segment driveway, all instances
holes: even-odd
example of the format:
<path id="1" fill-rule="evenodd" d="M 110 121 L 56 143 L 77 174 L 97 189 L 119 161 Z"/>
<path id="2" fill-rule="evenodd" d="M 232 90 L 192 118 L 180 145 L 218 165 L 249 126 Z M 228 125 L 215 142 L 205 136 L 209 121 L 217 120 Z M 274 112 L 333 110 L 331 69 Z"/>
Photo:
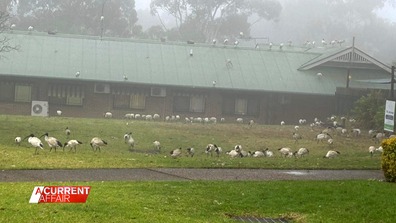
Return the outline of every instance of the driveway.
<path id="1" fill-rule="evenodd" d="M 282 170 L 260 169 L 188 169 L 166 168 L 157 168 L 153 169 L 85 169 L 53 170 L 0 170 L 0 182 L 33 182 L 56 181 L 61 181 L 65 182 L 72 181 L 188 181 L 203 180 L 226 181 L 261 181 L 284 180 L 346 180 L 350 179 L 381 180 L 385 179 L 381 170 Z"/>

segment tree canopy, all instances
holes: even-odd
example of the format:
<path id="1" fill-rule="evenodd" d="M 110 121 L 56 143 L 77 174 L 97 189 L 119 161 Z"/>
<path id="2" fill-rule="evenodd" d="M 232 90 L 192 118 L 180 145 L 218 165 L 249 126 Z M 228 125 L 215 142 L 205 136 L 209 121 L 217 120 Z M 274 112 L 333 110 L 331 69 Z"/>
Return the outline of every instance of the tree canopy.
<path id="1" fill-rule="evenodd" d="M 54 0 L 42 0 L 38 1 L 22 0 L 7 0 L 0 6 L 6 6 L 9 12 L 13 14 L 12 23 L 16 24 L 16 29 L 26 30 L 28 26 L 33 26 L 35 30 L 44 31 L 57 31 L 63 33 L 95 35 L 100 35 L 102 32 L 102 22 L 101 18 L 103 10 L 103 33 L 105 36 L 128 37 L 132 36 L 134 26 L 137 21 L 137 14 L 134 8 L 135 2 L 134 0 Z"/>
<path id="2" fill-rule="evenodd" d="M 160 11 L 164 11 L 173 16 L 176 22 L 177 33 L 180 40 L 192 39 L 203 42 L 208 42 L 215 38 L 236 38 L 241 31 L 248 36 L 251 24 L 246 19 L 255 13 L 259 19 L 276 20 L 278 17 L 282 8 L 280 4 L 277 0 L 152 0 L 150 5 L 151 13 L 159 17 L 161 21 Z M 169 31 L 169 28 L 162 23 L 165 30 Z"/>

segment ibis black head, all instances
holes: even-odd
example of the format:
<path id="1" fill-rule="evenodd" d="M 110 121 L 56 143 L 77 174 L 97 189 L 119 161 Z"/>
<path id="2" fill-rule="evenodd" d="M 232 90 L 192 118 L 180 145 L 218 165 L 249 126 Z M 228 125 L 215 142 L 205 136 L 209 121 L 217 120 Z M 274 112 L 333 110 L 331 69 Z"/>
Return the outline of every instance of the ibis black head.
<path id="1" fill-rule="evenodd" d="M 38 138 L 42 138 L 43 136 L 47 136 L 48 138 L 48 133 L 46 133 L 42 135 Z"/>
<path id="2" fill-rule="evenodd" d="M 30 137 L 34 137 L 34 134 L 31 134 L 27 136 L 22 140 L 26 140 L 25 139 Z"/>
<path id="3" fill-rule="evenodd" d="M 67 146 L 68 142 L 65 142 L 63 148 L 65 148 Z"/>

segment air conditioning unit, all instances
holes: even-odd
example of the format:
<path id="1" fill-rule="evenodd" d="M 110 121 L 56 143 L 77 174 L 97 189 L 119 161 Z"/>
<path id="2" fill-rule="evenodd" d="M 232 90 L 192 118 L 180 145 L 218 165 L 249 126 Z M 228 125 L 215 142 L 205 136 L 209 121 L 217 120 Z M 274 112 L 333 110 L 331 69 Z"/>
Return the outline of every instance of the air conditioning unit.
<path id="1" fill-rule="evenodd" d="M 31 116 L 49 116 L 48 102 L 46 101 L 32 101 L 31 112 Z"/>
<path id="2" fill-rule="evenodd" d="M 165 97 L 166 95 L 166 88 L 158 87 L 152 87 L 151 90 L 151 96 L 158 97 Z"/>
<path id="3" fill-rule="evenodd" d="M 282 94 L 283 95 L 279 95 L 279 103 L 283 105 L 286 105 L 291 103 L 291 97 L 290 95 L 286 95 Z"/>
<path id="4" fill-rule="evenodd" d="M 94 87 L 94 92 L 97 93 L 106 93 L 106 94 L 110 93 L 110 84 L 100 83 L 96 83 Z"/>

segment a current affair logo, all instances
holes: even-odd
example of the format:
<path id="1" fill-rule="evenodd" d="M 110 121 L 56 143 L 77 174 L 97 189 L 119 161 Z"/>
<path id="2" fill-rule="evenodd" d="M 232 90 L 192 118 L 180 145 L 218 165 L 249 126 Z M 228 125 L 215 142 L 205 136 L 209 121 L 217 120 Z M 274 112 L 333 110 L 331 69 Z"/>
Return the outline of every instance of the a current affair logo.
<path id="1" fill-rule="evenodd" d="M 89 194 L 91 187 L 89 186 L 36 186 L 33 191 L 29 203 L 85 203 Z"/>

